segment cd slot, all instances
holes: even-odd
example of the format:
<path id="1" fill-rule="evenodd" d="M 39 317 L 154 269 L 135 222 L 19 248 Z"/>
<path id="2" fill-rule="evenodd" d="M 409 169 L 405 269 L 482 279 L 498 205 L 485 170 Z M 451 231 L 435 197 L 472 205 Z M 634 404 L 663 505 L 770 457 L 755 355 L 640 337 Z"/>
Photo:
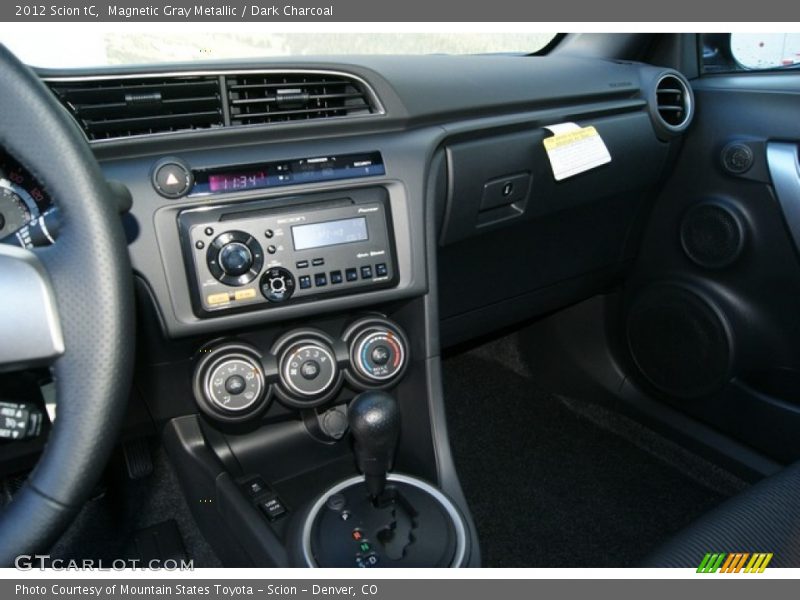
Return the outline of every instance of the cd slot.
<path id="1" fill-rule="evenodd" d="M 221 222 L 241 219 L 258 218 L 264 216 L 268 216 L 292 213 L 297 212 L 298 207 L 293 205 L 279 207 L 269 206 L 270 201 L 265 201 L 265 206 L 258 208 L 250 208 L 242 210 L 228 212 L 221 215 L 219 221 Z M 353 205 L 352 199 L 346 198 L 338 200 L 333 200 L 302 205 L 304 209 L 317 210 L 332 208 L 348 207 Z"/>

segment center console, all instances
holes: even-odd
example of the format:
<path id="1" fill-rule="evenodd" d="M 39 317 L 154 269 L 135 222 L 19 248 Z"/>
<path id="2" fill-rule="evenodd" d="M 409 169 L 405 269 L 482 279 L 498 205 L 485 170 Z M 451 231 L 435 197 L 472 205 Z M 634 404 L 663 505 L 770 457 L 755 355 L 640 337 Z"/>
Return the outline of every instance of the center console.
<path id="1" fill-rule="evenodd" d="M 136 199 L 129 220 L 132 261 L 137 274 L 141 328 L 137 389 L 157 425 L 189 506 L 202 533 L 226 566 L 354 566 L 358 567 L 477 566 L 480 561 L 477 539 L 451 458 L 444 419 L 437 340 L 438 326 L 435 280 L 436 191 L 444 156 L 430 157 L 428 135 L 403 132 L 402 139 L 381 135 L 380 152 L 357 138 L 320 139 L 313 145 L 322 153 L 308 156 L 308 143 L 259 144 L 229 150 L 221 162 L 219 153 L 202 149 L 154 159 L 142 158 L 106 165 L 107 176 L 126 182 Z"/>

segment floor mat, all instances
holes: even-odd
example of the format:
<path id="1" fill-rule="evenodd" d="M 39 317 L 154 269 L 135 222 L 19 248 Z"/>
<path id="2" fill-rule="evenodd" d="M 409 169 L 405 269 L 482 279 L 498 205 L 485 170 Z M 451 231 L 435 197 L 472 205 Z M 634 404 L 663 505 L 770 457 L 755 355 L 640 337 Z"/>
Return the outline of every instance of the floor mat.
<path id="1" fill-rule="evenodd" d="M 576 410 L 574 404 L 537 389 L 531 379 L 522 375 L 513 356 L 500 356 L 509 350 L 500 342 L 443 360 L 445 392 L 449 432 L 457 470 L 479 532 L 484 567 L 625 567 L 638 565 L 656 546 L 744 485 L 728 474 L 702 469 L 702 462 L 670 462 L 648 447 L 652 439 L 638 434 L 634 440 L 624 437 L 625 427 L 603 427 L 603 420 Z"/>
<path id="2" fill-rule="evenodd" d="M 195 567 L 218 567 L 222 564 L 204 539 L 192 517 L 172 468 L 162 447 L 154 442 L 152 446 L 154 465 L 153 473 L 143 479 L 129 480 L 122 464 L 117 464 L 110 469 L 101 492 L 85 504 L 70 527 L 49 552 L 52 557 L 66 560 L 92 558 L 109 564 L 118 559 L 132 556 L 129 551 L 131 544 L 143 530 L 172 522 L 180 537 L 188 558 L 192 560 Z M 121 462 L 120 457 L 116 456 L 112 464 Z"/>

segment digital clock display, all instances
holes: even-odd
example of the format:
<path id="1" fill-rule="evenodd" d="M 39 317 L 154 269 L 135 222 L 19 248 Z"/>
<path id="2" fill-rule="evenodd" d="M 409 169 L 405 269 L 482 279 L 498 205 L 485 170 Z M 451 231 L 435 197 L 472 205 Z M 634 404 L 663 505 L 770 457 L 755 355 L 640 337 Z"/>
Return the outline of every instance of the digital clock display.
<path id="1" fill-rule="evenodd" d="M 369 240 L 365 216 L 356 218 L 339 220 L 296 226 L 292 226 L 292 232 L 295 250 L 303 250 Z"/>
<path id="2" fill-rule="evenodd" d="M 221 192 L 245 190 L 262 188 L 268 186 L 268 175 L 266 170 L 258 170 L 258 171 L 235 173 L 226 173 L 210 174 L 208 177 L 209 192 Z"/>

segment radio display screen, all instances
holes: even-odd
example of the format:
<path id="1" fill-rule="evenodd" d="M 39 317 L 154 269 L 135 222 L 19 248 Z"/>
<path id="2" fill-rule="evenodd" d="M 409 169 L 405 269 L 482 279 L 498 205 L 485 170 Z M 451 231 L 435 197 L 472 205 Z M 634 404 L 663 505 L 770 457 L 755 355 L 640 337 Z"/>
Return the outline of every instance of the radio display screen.
<path id="1" fill-rule="evenodd" d="M 256 170 L 252 171 L 237 173 L 226 173 L 210 174 L 208 177 L 208 183 L 209 191 L 213 193 L 262 188 L 268 186 L 268 176 L 266 170 Z"/>
<path id="2" fill-rule="evenodd" d="M 292 233 L 295 251 L 325 247 L 362 241 L 369 240 L 365 216 L 355 218 L 292 226 Z"/>

